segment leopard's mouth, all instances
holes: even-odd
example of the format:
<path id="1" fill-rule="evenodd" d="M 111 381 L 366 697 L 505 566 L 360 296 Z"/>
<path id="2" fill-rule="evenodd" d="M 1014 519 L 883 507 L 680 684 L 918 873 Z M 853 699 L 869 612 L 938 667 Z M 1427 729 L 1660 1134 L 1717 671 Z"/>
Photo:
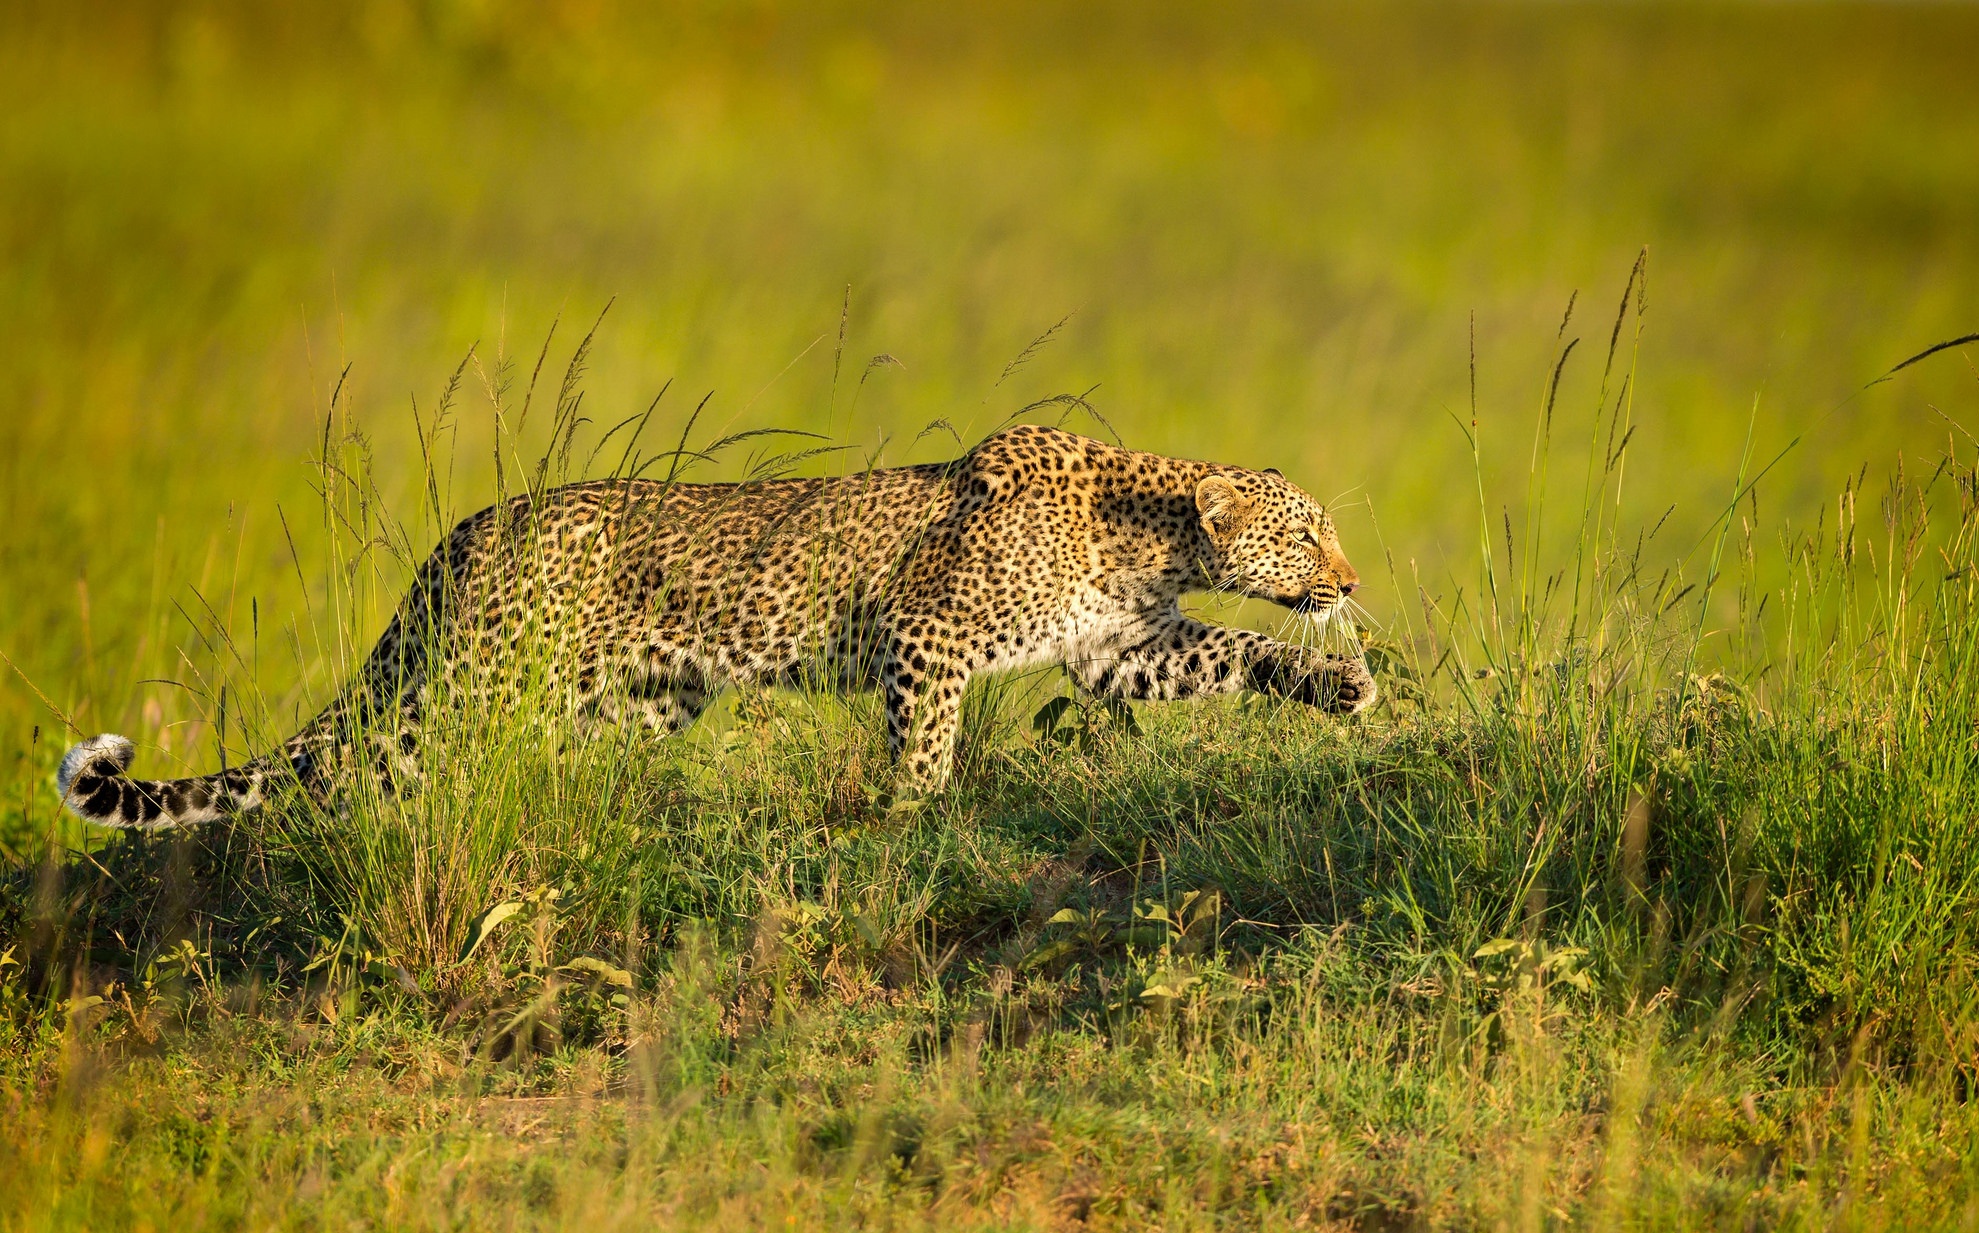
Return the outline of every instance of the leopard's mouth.
<path id="1" fill-rule="evenodd" d="M 1334 595 L 1310 592 L 1296 600 L 1286 604 L 1290 611 L 1297 615 L 1320 619 L 1329 616 L 1338 605 L 1338 597 Z"/>

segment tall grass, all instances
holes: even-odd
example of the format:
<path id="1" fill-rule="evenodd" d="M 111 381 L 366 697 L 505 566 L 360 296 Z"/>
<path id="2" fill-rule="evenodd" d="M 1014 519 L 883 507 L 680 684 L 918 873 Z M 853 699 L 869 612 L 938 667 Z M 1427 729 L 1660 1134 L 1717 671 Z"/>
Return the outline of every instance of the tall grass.
<path id="1" fill-rule="evenodd" d="M 401 1139 L 367 1131 L 371 1165 L 273 1148 L 264 1114 L 229 1105 L 246 1157 L 170 1121 L 113 1131 L 118 1094 L 77 1058 L 216 1055 L 241 1076 L 264 1073 L 255 1034 L 298 1032 L 316 1066 L 381 1048 L 439 1076 L 413 1085 L 465 1169 L 479 1092 L 591 1091 L 562 1124 L 592 1148 L 552 1165 L 504 1148 L 526 1180 L 474 1192 L 518 1223 L 858 1212 L 1050 1222 L 1059 1203 L 1104 1216 L 1541 1223 L 1556 1213 L 1657 1226 L 1745 1214 L 1771 1224 L 1952 1219 L 1968 1195 L 1965 1099 L 1975 1072 L 1972 821 L 1978 456 L 1956 435 L 1927 474 L 1896 473 L 1874 499 L 1853 482 L 1814 526 L 1763 532 L 1743 464 L 1701 564 L 1663 568 L 1609 515 L 1628 449 L 1619 428 L 1589 456 L 1572 550 L 1552 557 L 1540 498 L 1525 532 L 1481 545 L 1478 584 L 1370 636 L 1386 701 L 1345 725 L 1260 698 L 1118 711 L 1045 702 L 1051 678 L 1010 680 L 976 698 L 957 784 L 929 804 L 889 808 L 889 770 L 871 700 L 753 689 L 727 715 L 666 743 L 583 732 L 540 697 L 507 711 L 442 706 L 409 793 L 356 788 L 325 813 L 295 801 L 239 826 L 71 852 L 49 845 L 7 885 L 9 1033 L 21 1159 L 0 1185 L 23 1214 L 47 1192 L 57 1224 L 102 1211 L 101 1134 L 194 1167 L 166 1190 L 217 1219 L 291 1220 L 300 1190 L 247 1194 L 246 1176 L 331 1188 L 352 1218 L 429 1224 L 453 1208 L 441 1173 L 378 1188 Z M 389 518 L 333 408 L 322 463 L 326 517 L 342 531 L 323 643 L 354 664 L 365 589 L 405 573 L 366 554 L 422 538 Z M 1569 414 L 1549 399 L 1539 410 L 1532 485 L 1551 474 L 1549 427 Z M 39 1075 L 79 1094 L 51 1104 L 27 1093 Z M 353 1111 L 398 1099 L 357 1083 Z"/>

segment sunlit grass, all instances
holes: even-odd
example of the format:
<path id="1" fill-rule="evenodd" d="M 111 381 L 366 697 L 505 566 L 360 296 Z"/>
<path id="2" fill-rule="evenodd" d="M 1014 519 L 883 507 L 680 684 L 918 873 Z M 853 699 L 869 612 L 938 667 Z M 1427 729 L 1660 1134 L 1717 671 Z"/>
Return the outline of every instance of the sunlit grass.
<path id="1" fill-rule="evenodd" d="M 440 706 L 421 751 L 425 783 L 403 796 L 359 784 L 320 812 L 295 802 L 248 822 L 64 853 L 51 830 L 14 832 L 27 857 L 4 902 L 17 1173 L 0 1184 L 24 1212 L 46 1191 L 55 1222 L 135 1223 L 188 1204 L 210 1219 L 291 1222 L 327 1194 L 340 1221 L 442 1224 L 463 1204 L 521 1225 L 888 1214 L 906 1222 L 1209 1219 L 1525 1223 L 1560 1218 L 1708 1225 L 1730 1218 L 1825 1225 L 1840 1204 L 1862 1225 L 1952 1221 L 1966 1202 L 1975 1011 L 1970 825 L 1979 702 L 1974 570 L 1979 504 L 1969 449 L 1922 477 L 1894 476 L 1869 523 L 1851 485 L 1838 524 L 1781 541 L 1782 562 L 1762 567 L 1754 528 L 1726 533 L 1703 588 L 1645 570 L 1627 538 L 1599 534 L 1512 582 L 1536 535 L 1484 559 L 1475 597 L 1369 636 L 1388 701 L 1348 724 L 1259 698 L 1134 710 L 1058 701 L 1048 673 L 995 682 L 972 702 L 957 784 L 935 801 L 896 806 L 872 702 L 747 690 L 725 720 L 663 743 L 579 731 L 545 701 L 499 712 Z M 345 438 L 319 470 L 344 549 L 415 542 L 374 498 L 359 438 Z M 346 1127 L 319 1147 L 276 1146 L 286 1115 L 234 1095 L 242 1084 L 285 1090 L 323 1066 Z M 117 1114 L 178 1057 L 229 1076 L 198 1099 L 218 1125 Z M 156 1162 L 151 1199 L 114 1200 L 100 1142 Z M 368 572 L 345 572 L 329 645 L 355 645 Z M 546 1154 L 483 1129 L 489 1117 L 567 1135 L 576 1153 Z M 1607 453 L 1585 499 L 1604 501 L 1622 467 Z M 289 1039 L 279 1071 L 243 1037 Z M 1715 626 L 1714 586 L 1734 592 L 1731 623 Z M 408 1173 L 414 1139 L 437 1156 Z"/>
<path id="2" fill-rule="evenodd" d="M 1955 8 L 1306 10 L 1058 16 L 1017 5 L 967 28 L 919 12 L 719 10 L 695 17 L 444 7 L 275 29 L 246 12 L 146 7 L 88 26 L 27 6 L 0 40 L 0 253 L 0 646 L 11 658 L 0 715 L 0 1227 L 1028 1226 L 1033 1227 L 1913 1227 L 1971 1222 L 1979 643 L 1971 365 L 1954 349 L 1864 390 L 1896 361 L 1972 327 L 1973 63 L 1979 23 Z M 543 698 L 510 714 L 449 707 L 423 749 L 425 784 L 158 838 L 112 838 L 58 817 L 50 780 L 71 731 L 128 730 L 148 771 L 206 770 L 277 740 L 351 675 L 419 558 L 456 516 L 558 470 L 554 423 L 579 420 L 577 466 L 619 421 L 655 409 L 593 462 L 696 446 L 748 427 L 808 428 L 850 447 L 809 469 L 946 457 L 1029 402 L 1079 393 L 1033 413 L 1140 447 L 1278 467 L 1336 508 L 1368 607 L 1321 628 L 1211 595 L 1207 614 L 1367 650 L 1385 702 L 1350 724 L 1258 699 L 1120 710 L 1068 700 L 1051 672 L 989 682 L 970 698 L 955 788 L 922 806 L 896 806 L 874 700 L 746 690 L 671 742 L 583 733 Z M 761 439 L 698 464 L 689 480 L 772 465 Z M 617 295 L 562 397 L 553 388 L 590 320 Z"/>

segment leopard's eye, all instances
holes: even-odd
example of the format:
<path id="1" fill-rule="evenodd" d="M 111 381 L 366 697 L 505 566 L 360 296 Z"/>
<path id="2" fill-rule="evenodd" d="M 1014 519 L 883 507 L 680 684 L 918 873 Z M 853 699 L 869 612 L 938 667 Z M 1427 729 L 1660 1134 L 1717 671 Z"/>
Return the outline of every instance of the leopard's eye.
<path id="1" fill-rule="evenodd" d="M 1301 545 L 1309 547 L 1317 547 L 1320 542 L 1316 533 L 1311 527 L 1301 527 L 1297 533 L 1296 539 Z"/>

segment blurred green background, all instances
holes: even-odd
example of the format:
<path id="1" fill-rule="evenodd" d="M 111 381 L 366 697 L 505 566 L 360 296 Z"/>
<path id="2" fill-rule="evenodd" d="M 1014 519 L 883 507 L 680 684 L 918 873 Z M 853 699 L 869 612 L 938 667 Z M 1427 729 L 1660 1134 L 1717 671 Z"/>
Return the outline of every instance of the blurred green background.
<path id="1" fill-rule="evenodd" d="M 1558 535 L 1571 535 L 1608 335 L 1629 269 L 1647 245 L 1649 277 L 1622 525 L 1666 523 L 1646 556 L 1679 560 L 1724 503 L 1753 410 L 1758 455 L 1808 436 L 1759 492 L 1763 515 L 1809 521 L 1860 468 L 1932 467 L 1950 430 L 1933 405 L 1971 425 L 1975 371 L 1955 352 L 1856 395 L 1903 356 L 1979 325 L 1979 7 L 1890 5 L 982 5 L 514 3 L 13 3 L 0 20 L 0 648 L 85 730 L 121 729 L 191 766 L 208 763 L 216 660 L 202 625 L 256 632 L 250 672 L 284 711 L 332 687 L 305 628 L 326 587 L 327 536 L 307 464 L 339 373 L 388 497 L 411 511 L 420 467 L 409 400 L 427 413 L 469 346 L 527 367 L 559 312 L 553 369 L 611 296 L 586 379 L 586 411 L 605 425 L 641 409 L 671 380 L 647 441 L 661 449 L 710 392 L 703 431 L 771 426 L 824 430 L 892 463 L 947 456 L 954 442 L 920 429 L 941 417 L 971 440 L 1034 398 L 1083 390 L 1131 446 L 1282 469 L 1340 510 L 1377 616 L 1412 601 L 1409 561 L 1436 594 L 1475 579 L 1478 510 L 1469 445 L 1471 328 L 1490 520 L 1521 522 L 1536 421 L 1560 346 L 1583 339 L 1561 378 L 1552 489 Z M 37 790 L 66 737 L 11 672 L 0 694 L 9 811 Z M 459 406 L 453 504 L 463 514 L 494 495 L 487 403 L 471 370 Z M 1064 319 L 1052 342 L 1006 374 L 1030 341 Z M 520 452 L 533 459 L 548 417 L 538 411 Z"/>

